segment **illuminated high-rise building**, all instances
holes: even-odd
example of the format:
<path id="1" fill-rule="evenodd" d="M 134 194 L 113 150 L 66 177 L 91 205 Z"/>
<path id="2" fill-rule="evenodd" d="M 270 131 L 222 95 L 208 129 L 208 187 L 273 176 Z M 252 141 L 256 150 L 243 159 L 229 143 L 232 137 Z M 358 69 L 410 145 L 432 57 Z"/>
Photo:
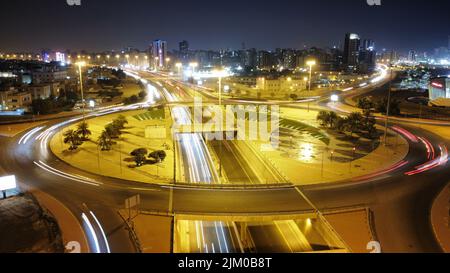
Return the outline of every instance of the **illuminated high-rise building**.
<path id="1" fill-rule="evenodd" d="M 348 69 L 352 70 L 357 66 L 358 62 L 360 47 L 361 42 L 360 38 L 358 34 L 351 33 L 347 33 L 345 37 L 344 52 L 343 60 L 346 67 Z"/>
<path id="2" fill-rule="evenodd" d="M 155 69 L 159 68 L 163 68 L 166 67 L 167 51 L 167 43 L 166 41 L 158 40 L 154 40 L 150 46 L 149 52 L 150 58 L 149 62 L 151 67 L 155 68 Z"/>

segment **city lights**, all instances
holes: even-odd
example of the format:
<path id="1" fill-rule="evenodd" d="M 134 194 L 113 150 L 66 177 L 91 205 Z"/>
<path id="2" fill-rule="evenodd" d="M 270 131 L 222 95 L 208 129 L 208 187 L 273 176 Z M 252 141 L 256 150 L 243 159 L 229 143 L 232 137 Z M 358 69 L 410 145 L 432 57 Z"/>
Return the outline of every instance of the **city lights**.
<path id="1" fill-rule="evenodd" d="M 330 255 L 382 254 L 364 257 L 367 266 L 378 265 L 386 253 L 450 253 L 449 205 L 450 201 L 450 33 L 450 0 L 374 1 L 249 1 L 95 1 L 71 0 L 30 2 L 3 0 L 0 33 L 0 176 L 0 253 L 58 253 L 78 261 L 48 260 L 41 255 L 36 262 L 28 255 L 17 264 L 5 257 L 4 264 L 14 266 L 10 271 L 31 271 L 45 263 L 44 272 L 54 268 L 63 272 L 81 265 L 81 271 L 107 271 L 105 265 L 132 270 L 184 272 L 285 272 L 310 270 L 367 269 L 347 262 L 328 261 Z M 448 268 L 448 258 L 441 256 L 426 263 L 432 272 Z M 87 254 L 105 254 L 98 263 L 83 263 Z M 416 266 L 420 254 L 396 264 Z M 109 253 L 139 253 L 116 257 Z M 381 266 L 381 273 L 390 270 L 389 266 Z"/>

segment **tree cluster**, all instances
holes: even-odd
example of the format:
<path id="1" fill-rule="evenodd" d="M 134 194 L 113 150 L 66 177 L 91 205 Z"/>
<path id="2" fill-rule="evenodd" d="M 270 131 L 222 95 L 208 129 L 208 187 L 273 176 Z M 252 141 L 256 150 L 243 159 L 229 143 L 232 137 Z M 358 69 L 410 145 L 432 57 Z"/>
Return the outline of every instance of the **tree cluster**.
<path id="1" fill-rule="evenodd" d="M 69 150 L 72 151 L 77 150 L 79 146 L 81 146 L 84 142 L 89 140 L 89 138 L 92 134 L 87 123 L 83 121 L 82 123 L 78 124 L 76 130 L 71 129 L 64 132 L 63 137 L 64 137 L 63 142 L 70 145 Z"/>
<path id="2" fill-rule="evenodd" d="M 366 111 L 362 114 L 358 112 L 354 112 L 350 114 L 346 117 L 342 117 L 331 111 L 322 111 L 318 113 L 317 119 L 321 124 L 322 126 L 326 126 L 327 128 L 350 134 L 353 137 L 355 134 L 364 135 L 371 139 L 374 139 L 378 137 L 377 131 L 375 127 L 376 123 L 375 119 L 370 111 Z"/>

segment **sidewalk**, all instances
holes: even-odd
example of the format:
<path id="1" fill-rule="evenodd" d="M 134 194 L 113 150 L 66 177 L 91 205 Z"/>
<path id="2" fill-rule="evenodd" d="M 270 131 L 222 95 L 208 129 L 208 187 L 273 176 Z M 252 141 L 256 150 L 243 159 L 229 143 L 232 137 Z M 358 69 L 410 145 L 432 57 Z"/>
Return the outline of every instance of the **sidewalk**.
<path id="1" fill-rule="evenodd" d="M 47 122 L 44 121 L 40 122 L 32 122 L 15 124 L 5 125 L 0 125 L 0 136 L 11 137 L 13 137 L 26 131 L 39 125 L 46 123 Z"/>
<path id="2" fill-rule="evenodd" d="M 447 186 L 439 195 L 436 199 L 432 207 L 431 214 L 431 220 L 433 228 L 435 235 L 441 247 L 445 253 L 450 253 L 450 185 Z"/>
<path id="3" fill-rule="evenodd" d="M 361 208 L 347 211 L 327 213 L 326 212 L 324 216 L 336 231 L 348 245 L 351 249 L 351 253 L 369 253 L 369 250 L 367 250 L 367 244 L 370 242 L 375 240 L 371 227 L 369 219 L 369 212 L 365 209 Z"/>
<path id="4" fill-rule="evenodd" d="M 141 213 L 136 217 L 132 220 L 134 228 L 134 231 L 139 241 L 142 253 L 170 253 L 171 249 L 171 230 L 172 218 L 165 216 L 159 216 L 144 214 Z M 124 219 L 128 219 L 128 211 L 123 209 L 118 212 Z"/>
<path id="5" fill-rule="evenodd" d="M 57 200 L 51 196 L 43 192 L 36 190 L 30 190 L 29 192 L 34 195 L 39 202 L 42 206 L 50 211 L 50 212 L 57 220 L 62 233 L 63 241 L 64 245 L 66 245 L 70 242 L 74 241 L 80 243 L 81 249 L 81 253 L 89 253 L 89 247 L 87 239 L 81 225 L 78 220 L 72 212 L 61 203 Z"/>

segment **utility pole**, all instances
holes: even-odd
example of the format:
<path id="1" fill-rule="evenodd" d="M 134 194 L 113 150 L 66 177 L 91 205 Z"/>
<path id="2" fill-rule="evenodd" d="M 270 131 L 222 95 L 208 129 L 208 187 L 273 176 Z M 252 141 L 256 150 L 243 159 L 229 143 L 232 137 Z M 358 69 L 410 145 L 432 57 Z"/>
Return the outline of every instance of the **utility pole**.
<path id="1" fill-rule="evenodd" d="M 83 120 L 84 124 L 86 122 L 85 113 L 85 107 L 83 83 L 82 74 L 82 68 L 85 64 L 84 62 L 80 62 L 78 63 L 77 64 L 79 69 L 80 87 L 81 94 L 82 106 L 82 110 Z"/>
<path id="2" fill-rule="evenodd" d="M 390 109 L 391 96 L 392 84 L 392 78 L 393 74 L 392 63 L 389 68 L 390 68 L 390 79 L 389 84 L 388 97 L 386 115 L 385 125 L 384 142 L 385 147 L 387 144 L 387 136 L 389 119 Z"/>

